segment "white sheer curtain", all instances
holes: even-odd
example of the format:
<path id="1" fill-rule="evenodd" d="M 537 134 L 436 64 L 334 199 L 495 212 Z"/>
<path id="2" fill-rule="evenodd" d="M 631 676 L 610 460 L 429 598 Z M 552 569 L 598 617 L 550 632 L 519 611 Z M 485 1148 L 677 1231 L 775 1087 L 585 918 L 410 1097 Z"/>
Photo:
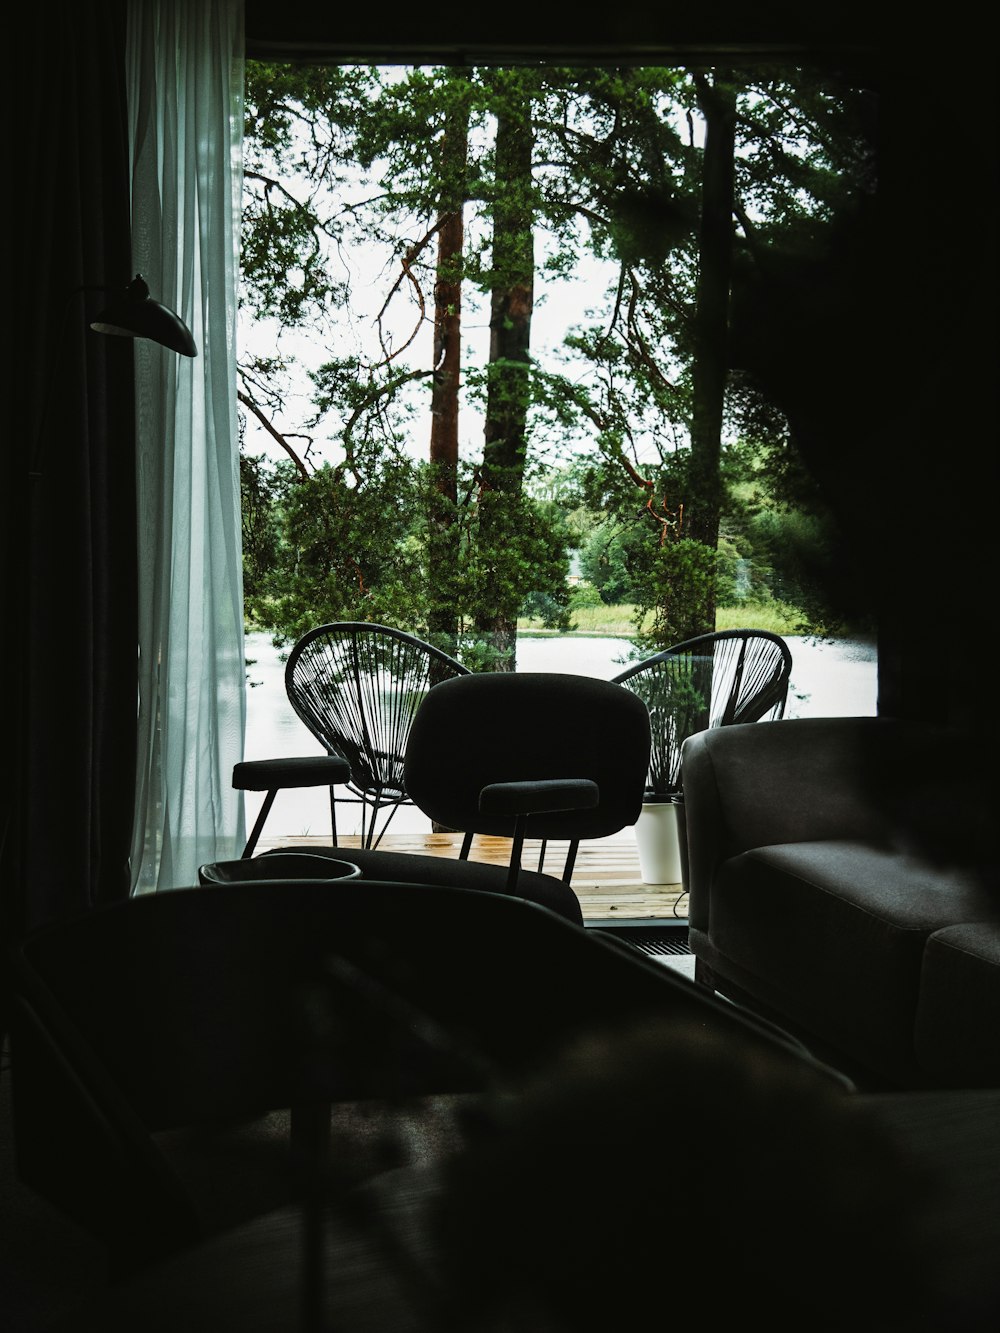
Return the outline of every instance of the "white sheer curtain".
<path id="1" fill-rule="evenodd" d="M 133 892 L 196 884 L 199 864 L 238 855 L 244 839 L 243 802 L 231 785 L 232 765 L 242 757 L 246 710 L 235 360 L 241 195 L 244 52 L 243 0 L 130 0 L 128 15 L 128 101 L 132 180 L 133 263 L 156 298 L 177 311 L 193 332 L 199 356 L 189 360 L 143 340 L 136 340 L 139 568 L 139 731 L 136 814 L 132 852 Z"/>

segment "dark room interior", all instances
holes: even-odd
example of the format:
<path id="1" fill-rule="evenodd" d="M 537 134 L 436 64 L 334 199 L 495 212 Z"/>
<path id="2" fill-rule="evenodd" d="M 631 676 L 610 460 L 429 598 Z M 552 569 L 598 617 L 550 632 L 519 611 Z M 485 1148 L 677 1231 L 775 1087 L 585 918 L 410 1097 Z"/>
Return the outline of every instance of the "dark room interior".
<path id="1" fill-rule="evenodd" d="M 771 371 L 776 395 L 799 422 L 803 451 L 837 514 L 848 555 L 849 576 L 873 601 L 878 625 L 878 711 L 881 716 L 949 725 L 962 740 L 957 759 L 942 772 L 928 755 L 920 778 L 956 817 L 942 833 L 946 855 L 960 865 L 982 853 L 973 833 L 995 808 L 997 724 L 980 676 L 993 599 L 996 473 L 996 77 L 984 20 L 961 6 L 893 20 L 873 6 L 721 5 L 682 11 L 625 3 L 602 15 L 515 3 L 483 13 L 377 7 L 368 10 L 246 0 L 246 51 L 253 58 L 422 63 L 547 61 L 612 63 L 731 62 L 771 58 L 812 63 L 870 89 L 878 108 L 879 209 L 850 298 L 794 311 L 786 356 Z M 22 10 L 8 49 L 13 81 L 9 105 L 8 248 L 14 314 L 6 323 L 6 469 L 0 492 L 5 638 L 3 689 L 9 704 L 0 842 L 0 1023 L 4 1036 L 0 1233 L 16 1258 L 11 1333 L 97 1326 L 77 1321 L 109 1282 L 101 1245 L 19 1184 L 9 1100 L 10 947 L 32 929 L 127 898 L 135 784 L 137 593 L 133 358 L 129 339 L 92 339 L 74 302 L 94 299 L 80 290 L 121 283 L 132 276 L 125 71 L 126 0 L 86 0 L 80 4 Z M 952 1277 L 975 1294 L 947 1331 L 995 1328 L 997 1287 L 983 1276 L 1000 1241 L 1000 1089 L 979 1089 L 961 1103 L 900 1102 L 895 1128 L 939 1173 L 954 1170 L 940 1218 L 966 1250 Z M 451 1131 L 453 1111 L 432 1100 L 408 1141 L 417 1157 Z M 346 1113 L 342 1128 L 364 1175 L 384 1143 Z M 705 1238 L 691 1235 L 672 1252 L 671 1267 Z M 0 1260 L 0 1312 L 4 1307 L 7 1260 Z M 982 873 L 995 878 L 995 853 L 988 851 Z"/>

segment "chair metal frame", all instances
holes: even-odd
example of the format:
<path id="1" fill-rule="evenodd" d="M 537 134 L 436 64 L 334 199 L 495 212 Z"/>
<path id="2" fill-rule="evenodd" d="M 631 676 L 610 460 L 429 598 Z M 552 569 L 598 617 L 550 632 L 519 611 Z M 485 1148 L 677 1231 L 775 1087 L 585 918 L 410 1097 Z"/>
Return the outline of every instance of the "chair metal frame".
<path id="1" fill-rule="evenodd" d="M 458 660 L 416 636 L 389 626 L 368 622 L 332 622 L 312 629 L 296 642 L 287 659 L 284 676 L 287 697 L 297 716 L 326 751 L 324 756 L 254 761 L 235 766 L 232 784 L 242 790 L 266 790 L 265 801 L 242 855 L 251 857 L 277 792 L 286 787 L 329 785 L 332 843 L 338 845 L 336 803 L 361 805 L 361 845 L 376 848 L 399 807 L 413 804 L 406 791 L 403 774 L 406 744 L 414 715 L 428 689 L 441 681 L 470 673 Z"/>
<path id="2" fill-rule="evenodd" d="M 638 694 L 649 708 L 652 738 L 647 791 L 662 796 L 682 796 L 680 747 L 690 734 L 724 725 L 782 719 L 786 704 L 792 666 L 791 652 L 783 637 L 767 631 L 746 628 L 710 632 L 680 642 L 619 672 L 613 680 Z"/>
<path id="3" fill-rule="evenodd" d="M 784 713 L 792 664 L 791 651 L 783 638 L 768 631 L 742 628 L 707 633 L 687 639 L 637 662 L 612 678 L 612 683 L 623 686 L 639 696 L 649 712 L 651 739 L 649 769 L 646 781 L 646 797 L 682 802 L 681 747 L 685 739 L 698 731 L 734 723 L 781 719 Z M 754 645 L 767 646 L 767 655 L 759 660 L 750 659 L 749 650 Z M 577 848 L 571 845 L 567 856 L 574 859 Z M 682 839 L 685 830 L 681 819 L 679 826 Z M 719 649 L 724 649 L 719 671 Z"/>

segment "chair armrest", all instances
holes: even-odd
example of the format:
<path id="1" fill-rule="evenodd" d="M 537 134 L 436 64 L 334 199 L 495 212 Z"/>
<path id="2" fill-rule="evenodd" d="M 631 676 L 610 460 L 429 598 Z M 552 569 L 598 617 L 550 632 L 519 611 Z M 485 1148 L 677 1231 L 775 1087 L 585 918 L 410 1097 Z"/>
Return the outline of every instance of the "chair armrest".
<path id="1" fill-rule="evenodd" d="M 600 797 L 598 783 L 585 779 L 547 779 L 532 781 L 517 781 L 489 784 L 480 791 L 479 808 L 483 814 L 510 817 L 590 809 L 598 807 Z"/>

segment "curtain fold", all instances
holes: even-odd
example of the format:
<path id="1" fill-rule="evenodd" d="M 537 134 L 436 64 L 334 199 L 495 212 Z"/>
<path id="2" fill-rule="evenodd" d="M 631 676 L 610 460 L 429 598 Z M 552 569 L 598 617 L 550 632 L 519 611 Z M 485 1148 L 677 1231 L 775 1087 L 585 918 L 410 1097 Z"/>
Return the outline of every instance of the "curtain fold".
<path id="1" fill-rule="evenodd" d="M 0 932 L 7 940 L 52 920 L 128 895 L 134 776 L 136 615 L 133 366 L 129 344 L 91 332 L 88 321 L 130 276 L 127 118 L 124 80 L 125 0 L 86 0 L 58 15 L 42 8 L 20 14 L 17 47 L 10 60 L 10 102 L 19 108 L 18 132 L 10 137 L 10 178 L 22 184 L 7 214 L 11 318 L 2 362 L 6 379 L 3 477 L 0 481 L 0 582 L 4 607 L 3 697 L 8 704 L 7 751 L 0 808 Z"/>
<path id="2" fill-rule="evenodd" d="M 143 340 L 136 340 L 136 388 L 139 632 L 136 804 L 131 863 L 133 893 L 196 884 L 199 864 L 238 855 L 245 837 L 242 801 L 231 785 L 232 766 L 242 758 L 246 711 L 236 374 L 235 370 L 242 168 L 244 41 L 242 0 L 129 0 L 127 78 L 130 130 L 133 265 L 159 300 L 177 310 L 193 332 L 199 356 L 185 359 Z"/>

